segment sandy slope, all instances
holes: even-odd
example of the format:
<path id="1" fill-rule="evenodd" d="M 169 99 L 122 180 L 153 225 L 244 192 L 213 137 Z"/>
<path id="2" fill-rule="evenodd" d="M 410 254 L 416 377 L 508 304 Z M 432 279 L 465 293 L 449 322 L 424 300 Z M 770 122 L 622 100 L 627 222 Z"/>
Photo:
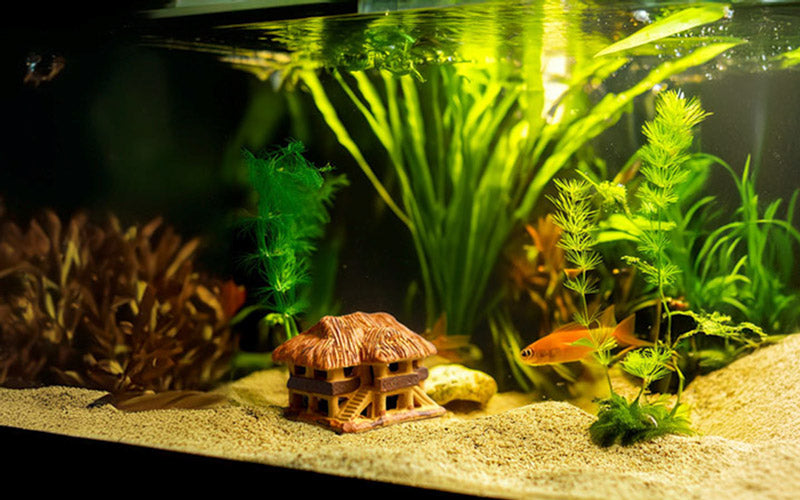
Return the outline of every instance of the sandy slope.
<path id="1" fill-rule="evenodd" d="M 355 435 L 337 435 L 325 429 L 284 419 L 279 406 L 286 405 L 285 374 L 280 371 L 265 372 L 239 382 L 230 389 L 232 399 L 239 404 L 210 410 L 167 410 L 125 414 L 109 406 L 87 409 L 86 405 L 103 394 L 81 389 L 54 387 L 31 390 L 0 389 L 0 424 L 212 455 L 322 472 L 489 496 L 567 498 L 800 498 L 800 384 L 795 384 L 800 374 L 800 335 L 762 350 L 692 384 L 686 396 L 693 403 L 696 426 L 702 435 L 688 438 L 671 436 L 630 447 L 597 448 L 588 438 L 587 428 L 594 417 L 569 404 L 552 402 L 537 403 L 478 418 L 464 419 L 450 415 L 437 419 L 407 423 Z M 518 395 L 507 395 L 492 403 L 498 407 L 524 400 Z"/>

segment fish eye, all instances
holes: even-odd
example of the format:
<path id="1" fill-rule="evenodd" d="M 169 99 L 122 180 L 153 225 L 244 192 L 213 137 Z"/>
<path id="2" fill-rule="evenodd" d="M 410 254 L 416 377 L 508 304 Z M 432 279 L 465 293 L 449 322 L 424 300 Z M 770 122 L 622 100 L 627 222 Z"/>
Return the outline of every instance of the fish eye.
<path id="1" fill-rule="evenodd" d="M 531 349 L 524 349 L 521 353 L 522 356 L 524 357 L 528 357 L 532 355 L 532 353 Z"/>

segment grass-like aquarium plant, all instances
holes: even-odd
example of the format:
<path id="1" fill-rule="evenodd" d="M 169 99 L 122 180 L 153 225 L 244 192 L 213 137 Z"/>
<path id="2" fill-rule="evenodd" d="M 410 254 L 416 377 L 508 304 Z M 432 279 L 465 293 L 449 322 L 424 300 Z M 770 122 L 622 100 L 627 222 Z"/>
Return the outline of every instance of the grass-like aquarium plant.
<path id="1" fill-rule="evenodd" d="M 667 77 L 708 61 L 737 43 L 728 41 L 703 45 L 689 54 L 656 67 L 628 88 L 616 93 L 609 93 L 594 105 L 587 100 L 586 92 L 629 61 L 624 54 L 585 59 L 574 69 L 561 96 L 553 103 L 546 99 L 544 75 L 541 67 L 526 68 L 524 85 L 509 75 L 498 75 L 472 60 L 467 64 L 416 65 L 413 73 L 396 74 L 386 69 L 374 72 L 331 70 L 332 77 L 363 118 L 387 153 L 398 195 L 385 184 L 342 119 L 315 70 L 303 70 L 298 74 L 332 131 L 354 159 L 389 208 L 408 228 L 417 252 L 429 326 L 445 313 L 449 333 L 472 334 L 504 292 L 490 293 L 487 285 L 512 231 L 523 225 L 551 180 L 560 170 L 576 163 L 576 153 L 625 114 L 634 99 Z M 536 27 L 529 35 L 530 64 L 541 64 L 542 26 Z"/>

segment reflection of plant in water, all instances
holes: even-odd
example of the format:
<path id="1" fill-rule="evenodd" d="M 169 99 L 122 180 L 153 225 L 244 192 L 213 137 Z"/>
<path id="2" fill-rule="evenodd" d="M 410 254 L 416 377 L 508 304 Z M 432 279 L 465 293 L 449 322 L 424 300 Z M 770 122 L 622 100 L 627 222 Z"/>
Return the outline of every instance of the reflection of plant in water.
<path id="1" fill-rule="evenodd" d="M 370 22 L 361 30 L 325 30 L 325 42 L 322 46 L 319 58 L 322 65 L 331 70 L 335 69 L 350 72 L 372 70 L 384 70 L 398 76 L 410 75 L 422 81 L 418 66 L 439 59 L 440 55 L 430 44 L 422 42 L 414 36 L 413 31 L 395 23 L 380 18 Z M 293 49 L 303 54 L 315 52 L 316 48 L 306 46 L 303 38 L 294 36 L 288 39 Z M 299 57 L 296 66 L 301 67 L 308 62 Z"/>
<path id="2" fill-rule="evenodd" d="M 362 69 L 382 69 L 398 76 L 410 74 L 421 81 L 422 77 L 416 68 L 417 64 L 427 60 L 429 54 L 422 52 L 422 48 L 416 44 L 416 40 L 405 31 L 392 27 L 375 27 L 367 30 L 365 34 L 365 43 L 363 52 L 370 61 L 370 66 Z"/>
<path id="3" fill-rule="evenodd" d="M 658 20 L 648 25 L 629 36 L 603 49 L 597 55 L 606 55 L 631 49 L 663 40 L 676 34 L 706 24 L 711 23 L 732 15 L 730 7 L 724 4 L 711 4 L 702 6 L 682 9 Z"/>

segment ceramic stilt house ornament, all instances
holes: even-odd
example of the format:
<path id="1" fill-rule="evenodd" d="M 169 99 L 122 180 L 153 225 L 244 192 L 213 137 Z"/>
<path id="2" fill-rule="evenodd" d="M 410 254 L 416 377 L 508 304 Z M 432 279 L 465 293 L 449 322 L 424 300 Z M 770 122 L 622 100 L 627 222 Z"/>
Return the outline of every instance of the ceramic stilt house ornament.
<path id="1" fill-rule="evenodd" d="M 356 312 L 342 316 L 325 316 L 313 327 L 286 342 L 273 351 L 272 360 L 289 364 L 290 376 L 287 386 L 289 390 L 289 406 L 285 412 L 286 417 L 322 424 L 338 432 L 358 432 L 394 423 L 438 416 L 446 411 L 428 397 L 423 389 L 423 382 L 429 373 L 420 360 L 436 353 L 436 348 L 429 342 L 406 327 L 389 314 Z"/>

